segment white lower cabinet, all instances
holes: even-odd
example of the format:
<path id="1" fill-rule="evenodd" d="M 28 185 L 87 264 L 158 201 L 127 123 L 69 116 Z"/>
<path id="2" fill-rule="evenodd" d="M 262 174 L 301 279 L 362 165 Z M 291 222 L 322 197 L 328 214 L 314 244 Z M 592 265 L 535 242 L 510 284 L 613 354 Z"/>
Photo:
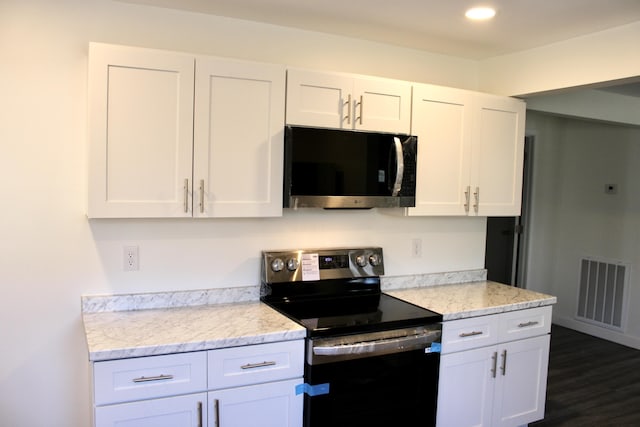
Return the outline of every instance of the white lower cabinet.
<path id="1" fill-rule="evenodd" d="M 207 393 L 194 394 L 119 404 L 96 407 L 95 412 L 95 427 L 176 427 L 180 426 L 189 427 L 202 427 L 207 415 L 206 411 Z"/>
<path id="2" fill-rule="evenodd" d="M 444 322 L 438 400 L 437 427 L 491 426 L 520 426 L 544 418 L 544 413 L 550 337 L 551 307 L 544 307 L 456 321 Z"/>
<path id="3" fill-rule="evenodd" d="M 304 356 L 304 340 L 290 341 L 195 352 L 97 362 L 93 363 L 93 375 L 94 427 L 234 427 L 259 425 L 266 427 L 300 427 L 302 423 L 303 399 L 301 394 L 296 394 L 295 387 L 303 382 Z"/>
<path id="4" fill-rule="evenodd" d="M 292 380 L 226 389 L 208 393 L 209 404 L 208 421 L 208 427 L 246 427 L 250 426 L 271 427 L 301 427 L 303 406 L 302 395 L 295 395 L 295 387 L 302 382 L 300 378 Z"/>

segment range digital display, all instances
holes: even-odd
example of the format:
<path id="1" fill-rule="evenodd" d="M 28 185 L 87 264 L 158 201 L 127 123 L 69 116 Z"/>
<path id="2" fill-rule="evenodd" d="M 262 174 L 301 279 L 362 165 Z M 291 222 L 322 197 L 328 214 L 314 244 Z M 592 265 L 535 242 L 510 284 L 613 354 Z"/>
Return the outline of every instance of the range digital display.
<path id="1" fill-rule="evenodd" d="M 319 269 L 330 269 L 349 268 L 349 260 L 348 255 L 325 255 L 319 254 Z"/>

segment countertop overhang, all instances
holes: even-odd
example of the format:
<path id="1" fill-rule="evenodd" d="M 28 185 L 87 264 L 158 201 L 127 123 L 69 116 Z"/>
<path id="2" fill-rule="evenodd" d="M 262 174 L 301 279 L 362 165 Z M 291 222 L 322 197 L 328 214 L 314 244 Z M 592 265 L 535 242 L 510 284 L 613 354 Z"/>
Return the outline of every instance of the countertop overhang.
<path id="1" fill-rule="evenodd" d="M 211 303 L 211 296 L 207 296 L 209 303 L 198 302 L 194 305 L 176 306 L 171 304 L 163 308 L 152 308 L 121 310 L 90 309 L 91 303 L 83 300 L 83 322 L 90 361 L 97 361 L 214 349 L 300 339 L 306 337 L 306 329 L 268 306 L 258 301 L 246 301 L 235 303 Z M 464 283 L 418 286 L 404 289 L 382 288 L 386 293 L 443 315 L 444 321 L 492 314 L 555 304 L 557 297 L 488 281 L 474 281 Z M 107 306 L 117 305 L 120 299 L 116 297 L 97 297 L 98 303 Z M 180 299 L 184 299 L 185 291 L 179 293 Z M 159 294 L 154 294 L 151 299 L 156 300 Z M 169 298 L 173 298 L 177 295 L 173 292 Z M 132 295 L 122 297 L 130 300 Z"/>
<path id="2" fill-rule="evenodd" d="M 442 314 L 444 321 L 480 316 L 555 304 L 558 299 L 554 296 L 489 281 L 476 282 L 423 287 L 386 291 L 386 293 L 414 304 Z"/>

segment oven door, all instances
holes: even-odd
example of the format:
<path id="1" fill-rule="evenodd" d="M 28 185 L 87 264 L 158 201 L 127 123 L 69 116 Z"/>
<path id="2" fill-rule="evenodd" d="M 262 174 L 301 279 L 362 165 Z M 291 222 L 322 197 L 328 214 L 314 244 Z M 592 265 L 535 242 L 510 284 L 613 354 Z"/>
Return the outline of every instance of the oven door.
<path id="1" fill-rule="evenodd" d="M 335 353 L 351 353 L 358 356 L 354 358 L 336 354 L 336 361 L 329 361 L 332 351 L 330 346 L 316 344 L 323 358 L 322 363 L 310 364 L 309 355 L 305 370 L 305 381 L 311 388 L 318 387 L 324 391 L 316 394 L 312 393 L 305 395 L 305 427 L 348 426 L 411 426 L 418 422 L 420 426 L 435 426 L 437 391 L 440 357 L 438 352 L 431 351 L 430 342 L 420 346 L 400 345 L 393 352 L 390 342 L 399 340 L 395 337 L 385 340 L 381 354 L 369 350 L 376 347 L 372 342 L 363 341 L 354 345 L 363 345 L 358 349 L 350 344 L 336 345 Z M 439 332 L 430 331 L 427 336 L 439 336 Z"/>

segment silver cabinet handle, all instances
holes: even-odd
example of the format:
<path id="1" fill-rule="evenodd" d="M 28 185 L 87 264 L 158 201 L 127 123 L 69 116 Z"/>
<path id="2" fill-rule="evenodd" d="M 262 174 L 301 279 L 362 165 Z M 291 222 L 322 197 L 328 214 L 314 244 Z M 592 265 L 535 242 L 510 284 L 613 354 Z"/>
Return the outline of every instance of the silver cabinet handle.
<path id="1" fill-rule="evenodd" d="M 214 417 L 214 427 L 220 427 L 219 407 L 219 401 L 218 399 L 214 399 L 213 401 Z"/>
<path id="2" fill-rule="evenodd" d="M 492 378 L 494 378 L 496 377 L 497 365 L 497 352 L 494 352 L 492 356 L 492 366 L 491 370 Z"/>
<path id="3" fill-rule="evenodd" d="M 344 119 L 349 126 L 351 123 L 351 94 L 349 94 L 347 100 L 344 104 L 346 107 L 347 113 L 345 118 Z"/>
<path id="4" fill-rule="evenodd" d="M 480 335 L 484 334 L 483 333 L 482 331 L 471 331 L 473 332 L 461 333 L 460 332 L 459 337 L 463 338 L 468 337 Z"/>
<path id="5" fill-rule="evenodd" d="M 465 213 L 467 213 L 469 212 L 470 200 L 470 186 L 467 186 L 465 192 L 464 191 L 465 199 L 465 203 L 464 205 Z"/>
<path id="6" fill-rule="evenodd" d="M 142 376 L 137 378 L 134 378 L 132 381 L 135 383 L 149 382 L 156 381 L 160 381 L 173 379 L 175 377 L 172 375 L 167 375 L 163 374 L 161 375 L 149 377 Z"/>
<path id="7" fill-rule="evenodd" d="M 188 198 L 189 184 L 189 180 L 185 178 L 183 187 L 184 191 L 184 212 L 187 213 L 188 213 Z"/>
<path id="8" fill-rule="evenodd" d="M 533 326 L 537 325 L 540 323 L 537 321 L 528 321 L 530 322 L 522 323 L 518 324 L 518 327 L 521 328 Z"/>
<path id="9" fill-rule="evenodd" d="M 199 201 L 199 207 L 200 213 L 203 213 L 204 211 L 204 180 L 200 180 L 199 190 L 200 194 Z"/>
<path id="10" fill-rule="evenodd" d="M 479 208 L 479 187 L 477 187 L 475 188 L 474 197 L 475 199 L 474 210 L 477 215 Z"/>
<path id="11" fill-rule="evenodd" d="M 203 413 L 202 408 L 203 410 L 203 406 L 202 402 L 198 402 L 198 409 L 197 407 L 198 415 L 198 427 L 203 427 Z"/>
<path id="12" fill-rule="evenodd" d="M 502 353 L 502 364 L 501 369 L 503 377 L 504 376 L 506 375 L 506 369 L 507 355 L 507 351 L 505 348 Z"/>
<path id="13" fill-rule="evenodd" d="M 272 366 L 276 365 L 276 361 L 265 361 L 260 363 L 246 364 L 239 367 L 242 369 L 252 369 L 261 367 Z"/>
<path id="14" fill-rule="evenodd" d="M 360 94 L 359 101 L 357 104 L 359 107 L 359 116 L 354 120 L 359 121 L 360 125 L 364 124 L 363 123 L 363 96 L 361 95 Z"/>

